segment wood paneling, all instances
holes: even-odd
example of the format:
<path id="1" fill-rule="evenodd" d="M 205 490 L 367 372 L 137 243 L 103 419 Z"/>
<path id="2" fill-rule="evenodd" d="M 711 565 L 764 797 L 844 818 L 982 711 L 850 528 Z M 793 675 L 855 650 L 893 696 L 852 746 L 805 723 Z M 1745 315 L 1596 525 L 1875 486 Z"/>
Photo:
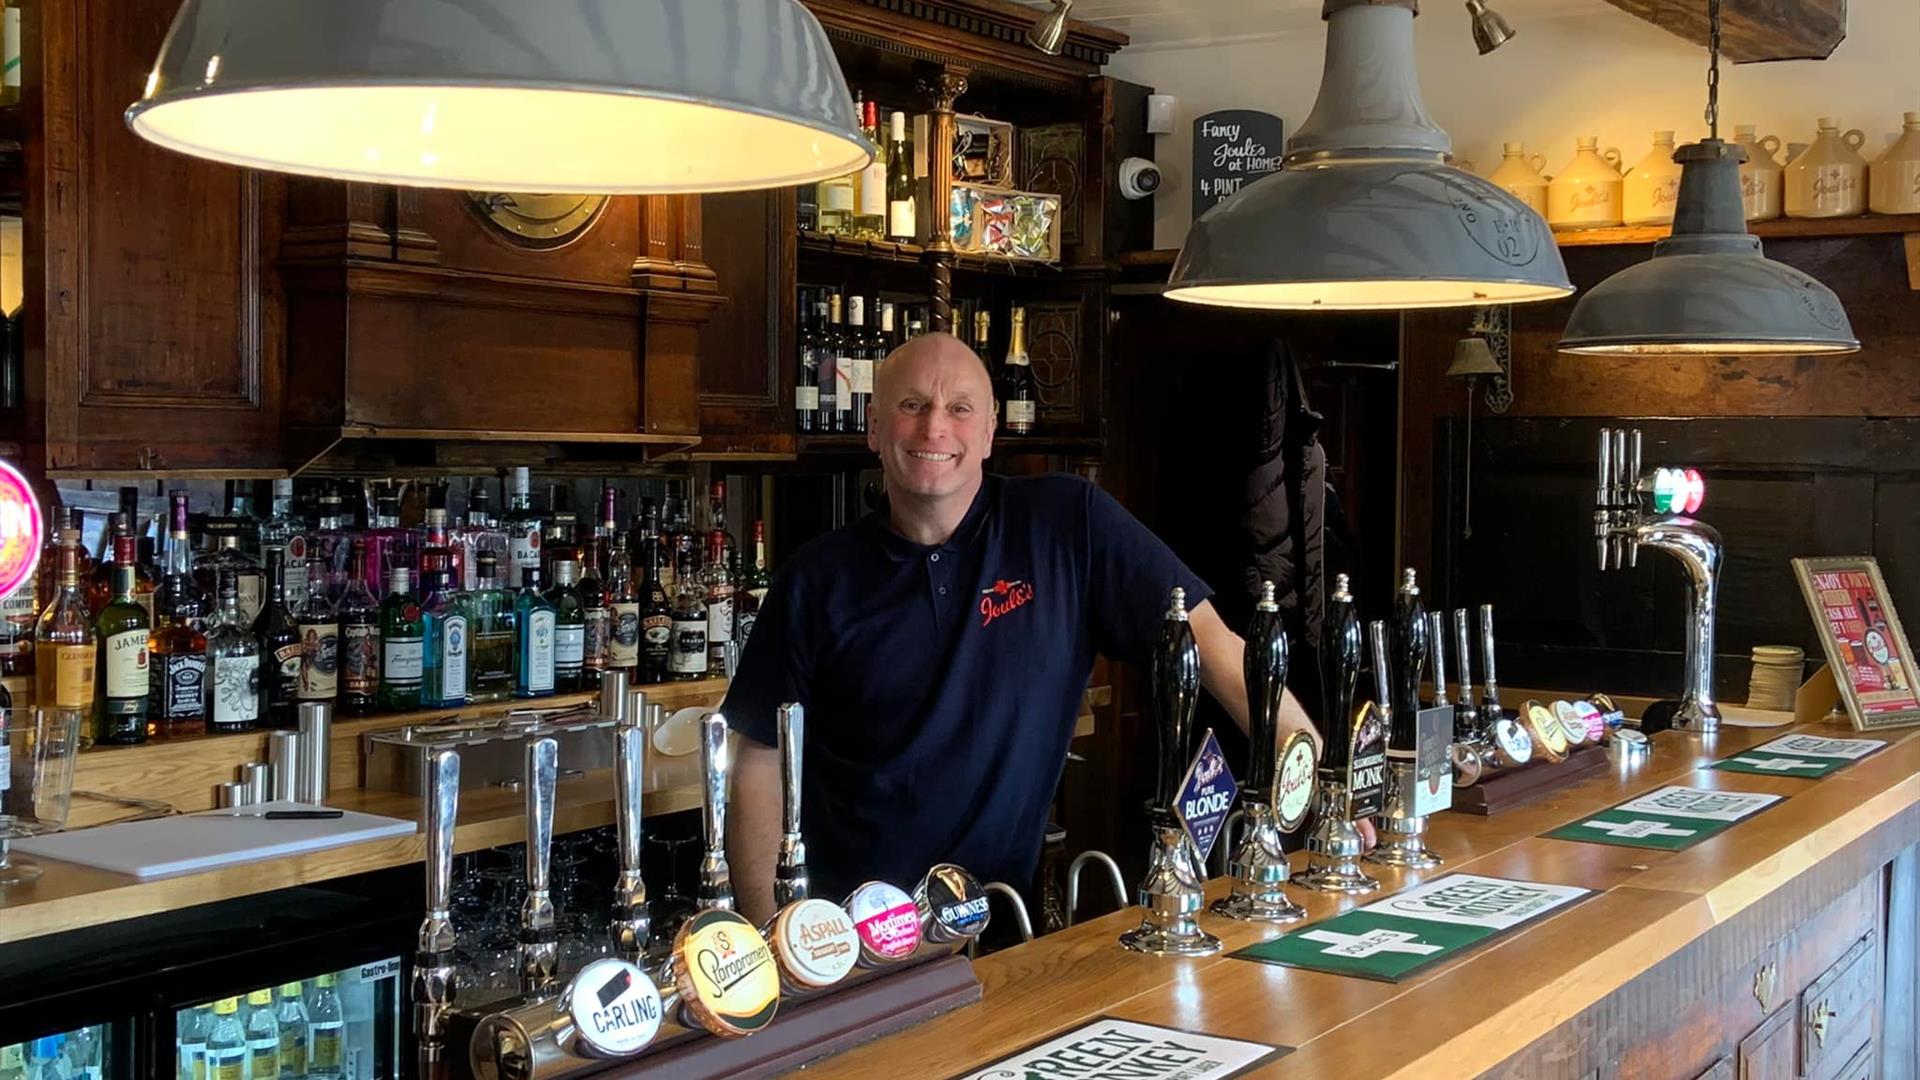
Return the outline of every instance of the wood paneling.
<path id="1" fill-rule="evenodd" d="M 729 305 L 701 328 L 698 341 L 701 452 L 792 452 L 794 420 L 791 395 L 797 346 L 796 301 L 795 200 L 791 189 L 703 196 L 704 251 Z"/>
<path id="2" fill-rule="evenodd" d="M 1794 59 L 1825 59 L 1845 39 L 1847 28 L 1847 0 L 1727 0 L 1722 11 L 1724 57 L 1737 63 Z M 1704 6 L 1688 0 L 1607 0 L 1616 7 L 1695 44 L 1706 46 L 1709 41 L 1709 23 Z"/>

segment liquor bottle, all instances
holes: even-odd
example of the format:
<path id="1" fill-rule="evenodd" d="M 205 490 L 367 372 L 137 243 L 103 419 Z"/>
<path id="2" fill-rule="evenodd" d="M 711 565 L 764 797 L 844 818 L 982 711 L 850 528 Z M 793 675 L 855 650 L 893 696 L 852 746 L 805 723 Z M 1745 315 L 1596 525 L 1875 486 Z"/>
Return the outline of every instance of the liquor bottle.
<path id="1" fill-rule="evenodd" d="M 238 1016 L 239 998 L 226 996 L 213 1002 L 213 1022 L 208 1033 L 206 1048 L 207 1080 L 245 1080 L 247 1061 L 247 1044 L 246 1031 Z"/>
<path id="2" fill-rule="evenodd" d="M 422 554 L 422 568 L 426 577 L 425 594 L 422 600 L 424 648 L 423 671 L 420 705 L 427 708 L 461 708 L 469 702 L 471 618 L 466 597 L 453 587 L 450 568 L 451 554 Z"/>
<path id="3" fill-rule="evenodd" d="M 505 700 L 513 695 L 515 678 L 516 628 L 515 597 L 498 584 L 498 557 L 492 551 L 483 551 L 477 556 L 478 578 L 476 588 L 468 595 L 470 644 L 470 698 L 475 704 Z"/>
<path id="4" fill-rule="evenodd" d="M 515 697 L 528 698 L 552 695 L 555 684 L 555 614 L 553 606 L 541 594 L 539 568 L 530 566 L 522 571 L 522 587 L 516 596 L 515 607 L 517 638 L 517 668 Z"/>
<path id="5" fill-rule="evenodd" d="M 336 975 L 327 973 L 317 976 L 314 994 L 309 1006 L 308 1046 L 309 1062 L 308 1076 L 320 1080 L 333 1080 L 344 1076 L 344 1018 L 338 994 L 335 988 Z"/>
<path id="6" fill-rule="evenodd" d="M 291 981 L 280 986 L 275 1014 L 279 1037 L 279 1080 L 303 1080 L 308 1074 L 308 1030 L 309 1020 L 303 998 L 301 981 Z"/>
<path id="7" fill-rule="evenodd" d="M 380 666 L 378 700 L 380 709 L 396 712 L 413 711 L 421 707 L 425 638 L 425 627 L 419 602 L 412 594 L 412 573 L 405 567 L 396 566 L 389 571 L 388 592 L 380 607 Z"/>
<path id="8" fill-rule="evenodd" d="M 708 613 L 704 590 L 696 574 L 683 572 L 680 576 L 680 588 L 672 606 L 671 625 L 671 649 L 668 659 L 669 679 L 690 680 L 704 678 L 709 668 L 708 635 Z"/>
<path id="9" fill-rule="evenodd" d="M 658 513 L 651 498 L 644 499 L 636 543 L 629 551 L 636 552 L 630 560 L 630 568 L 634 577 L 639 579 L 653 568 L 656 561 L 664 563 L 671 546 L 671 539 L 664 535 Z"/>
<path id="10" fill-rule="evenodd" d="M 892 111 L 889 117 L 890 137 L 887 152 L 888 239 L 901 243 L 914 243 L 917 233 L 917 219 L 914 181 L 906 138 L 906 114 L 900 111 Z"/>
<path id="11" fill-rule="evenodd" d="M 37 707 L 77 711 L 81 716 L 81 738 L 83 747 L 92 743 L 92 714 L 95 690 L 95 641 L 91 617 L 87 613 L 78 567 L 80 543 L 77 530 L 61 530 L 58 553 L 57 584 L 49 602 L 44 605 L 35 636 L 36 670 L 36 703 Z"/>
<path id="12" fill-rule="evenodd" d="M 735 633 L 743 652 L 750 636 L 761 606 L 770 587 L 770 577 L 767 561 L 764 520 L 754 520 L 752 527 L 753 560 L 736 586 L 735 600 L 736 604 Z"/>
<path id="13" fill-rule="evenodd" d="M 866 323 L 866 298 L 856 295 L 848 298 L 845 340 L 840 356 L 844 359 L 847 370 L 846 383 L 836 387 L 846 400 L 843 414 L 840 418 L 840 430 L 850 433 L 863 433 L 866 429 L 867 405 L 871 394 L 874 366 L 873 345 Z M 836 362 L 836 379 L 841 368 Z M 836 407 L 839 407 L 840 398 L 836 398 Z"/>
<path id="14" fill-rule="evenodd" d="M 262 667 L 262 709 L 259 718 L 260 726 L 276 729 L 298 728 L 298 707 L 303 645 L 298 623 L 288 603 L 285 562 L 287 548 L 268 548 L 268 597 L 253 625 L 253 632 L 258 641 Z"/>
<path id="15" fill-rule="evenodd" d="M 424 588 L 429 558 L 451 574 L 453 563 L 455 557 L 448 525 L 448 514 L 444 504 L 436 506 L 429 506 L 425 512 L 422 527 L 416 539 L 420 580 Z"/>
<path id="16" fill-rule="evenodd" d="M 327 565 L 310 549 L 306 598 L 299 604 L 296 614 L 301 647 L 298 701 L 333 702 L 338 693 L 339 651 L 339 626 L 336 603 L 331 598 Z"/>
<path id="17" fill-rule="evenodd" d="M 272 480 L 271 517 L 258 527 L 263 562 L 275 549 L 283 551 L 286 594 L 290 597 L 301 597 L 307 594 L 305 580 L 308 544 L 303 524 L 293 513 L 293 481 L 283 478 Z"/>
<path id="18" fill-rule="evenodd" d="M 573 512 L 564 510 L 554 510 L 545 525 L 542 546 L 542 581 L 552 582 L 557 576 L 557 566 L 560 561 L 573 561 L 577 567 L 585 558 L 584 550 L 576 544 L 577 522 Z"/>
<path id="19" fill-rule="evenodd" d="M 671 524 L 667 531 L 670 542 L 669 552 L 674 575 L 674 588 L 678 588 L 680 568 L 691 565 L 697 571 L 698 556 L 703 540 L 702 535 L 696 532 L 691 521 L 691 506 L 690 495 L 676 494 L 669 500 Z"/>
<path id="20" fill-rule="evenodd" d="M 883 302 L 879 305 L 880 317 L 875 362 L 884 361 L 889 354 L 902 343 L 898 336 L 896 304 Z"/>
<path id="21" fill-rule="evenodd" d="M 134 600 L 135 540 L 124 533 L 114 539 L 114 595 L 95 620 L 95 639 L 97 643 L 94 729 L 96 743 L 111 745 L 135 745 L 147 741 L 149 716 L 148 695 L 150 685 L 148 648 L 151 626 L 145 609 Z"/>
<path id="22" fill-rule="evenodd" d="M 583 634 L 581 686 L 584 690 L 600 687 L 608 661 L 611 627 L 611 609 L 608 602 L 608 591 L 602 569 L 613 539 L 596 537 L 589 542 L 587 558 L 576 590 L 581 601 Z"/>
<path id="23" fill-rule="evenodd" d="M 211 1005 L 203 1005 L 178 1011 L 176 1022 L 176 1039 L 178 1067 L 180 1080 L 205 1080 L 210 1074 L 207 1061 L 208 1043 L 215 1017 Z"/>
<path id="24" fill-rule="evenodd" d="M 260 988 L 247 994 L 249 1014 L 246 1026 L 247 1068 L 249 1080 L 279 1080 L 279 1030 L 273 1007 L 273 993 L 271 988 Z M 284 549 L 274 549 L 284 564 Z"/>
<path id="25" fill-rule="evenodd" d="M 837 293 L 830 303 L 830 327 L 832 355 L 832 384 L 830 390 L 825 383 L 827 372 L 823 365 L 822 417 L 829 432 L 840 433 L 850 432 L 854 356 L 860 350 L 857 335 L 842 321 L 846 305 Z"/>
<path id="26" fill-rule="evenodd" d="M 715 479 L 710 482 L 709 490 L 707 528 L 709 532 L 718 531 L 722 535 L 724 557 L 730 569 L 738 565 L 739 547 L 733 535 L 726 527 L 726 485 L 723 479 Z M 708 538 L 703 535 L 700 540 L 704 544 Z"/>
<path id="27" fill-rule="evenodd" d="M 1010 433 L 1023 435 L 1031 433 L 1035 424 L 1037 404 L 1037 390 L 1027 353 L 1026 340 L 1026 311 L 1016 306 L 1013 310 L 1011 339 L 1005 362 L 1004 384 L 999 396 L 1003 399 L 1005 426 Z"/>
<path id="28" fill-rule="evenodd" d="M 734 638 L 734 604 L 735 586 L 724 551 L 725 533 L 718 529 L 709 532 L 707 548 L 707 564 L 701 573 L 701 584 L 705 594 L 707 621 L 706 637 L 708 652 L 708 670 L 718 672 L 726 671 L 727 652 Z"/>
<path id="29" fill-rule="evenodd" d="M 470 591 L 478 587 L 477 555 L 482 551 L 492 552 L 496 557 L 497 564 L 506 562 L 509 558 L 506 535 L 492 519 L 488 486 L 480 481 L 469 490 L 465 523 L 451 531 L 451 542 L 455 559 L 454 580 L 463 589 Z"/>
<path id="30" fill-rule="evenodd" d="M 532 508 L 530 489 L 530 470 L 526 467 L 515 467 L 511 473 L 507 510 L 500 525 L 507 536 L 508 554 L 506 581 L 521 582 L 523 570 L 530 568 L 540 569 L 541 522 Z"/>
<path id="31" fill-rule="evenodd" d="M 545 595 L 554 612 L 554 690 L 559 693 L 572 693 L 581 689 L 584 662 L 585 630 L 584 606 L 575 583 L 576 565 L 572 560 L 564 559 L 555 564 L 555 582 Z"/>
<path id="32" fill-rule="evenodd" d="M 800 308 L 802 324 L 799 337 L 794 402 L 796 413 L 796 431 L 807 435 L 819 430 L 822 362 L 821 351 L 826 320 L 826 304 L 823 298 L 807 299 L 803 298 Z"/>
<path id="33" fill-rule="evenodd" d="M 241 612 L 249 625 L 258 614 L 264 597 L 264 575 L 259 564 L 243 550 L 239 526 L 229 520 L 207 522 L 208 534 L 215 537 L 218 545 L 211 554 L 197 561 L 195 572 L 200 589 L 207 595 L 217 595 L 217 579 L 223 571 L 234 575 Z"/>
<path id="34" fill-rule="evenodd" d="M 129 520 L 125 514 L 117 511 L 110 514 L 107 534 L 104 539 L 100 559 L 96 561 L 91 572 L 86 578 L 86 601 L 90 617 L 97 617 L 114 596 L 116 542 L 121 538 L 131 538 Z"/>
<path id="35" fill-rule="evenodd" d="M 350 548 L 353 567 L 336 610 L 340 628 L 339 707 L 343 714 L 356 716 L 370 714 L 377 706 L 381 669 L 380 605 L 366 584 L 367 560 L 364 539 L 355 537 Z"/>
<path id="36" fill-rule="evenodd" d="M 856 211 L 853 223 L 853 234 L 864 239 L 884 240 L 887 229 L 887 214 L 888 184 L 886 152 L 880 141 L 878 103 L 867 99 L 862 104 L 862 131 L 873 153 L 873 159 L 861 174 L 858 186 Z"/>
<path id="37" fill-rule="evenodd" d="M 639 680 L 644 683 L 665 682 L 670 676 L 673 629 L 673 614 L 672 595 L 665 583 L 663 571 L 671 554 L 663 544 L 654 548 L 637 589 L 638 655 Z"/>
<path id="38" fill-rule="evenodd" d="M 317 523 L 308 543 L 310 573 L 315 556 L 323 568 L 329 597 L 337 601 L 343 592 L 348 575 L 352 569 L 351 550 L 353 535 L 345 526 L 343 500 L 339 492 L 330 485 L 320 492 L 316 499 Z"/>
<path id="39" fill-rule="evenodd" d="M 818 362 L 819 407 L 816 430 L 820 433 L 831 433 L 837 430 L 835 407 L 838 390 L 835 371 L 840 340 L 841 300 L 838 294 L 830 292 L 828 298 L 828 316 L 819 337 L 820 344 Z"/>
<path id="40" fill-rule="evenodd" d="M 973 350 L 985 362 L 991 363 L 988 359 L 991 355 L 991 313 L 983 308 L 975 312 L 973 330 Z M 1005 413 L 1002 390 L 999 379 L 994 379 L 992 388 L 995 401 L 995 412 L 994 421 L 997 428 L 1005 423 Z"/>
<path id="41" fill-rule="evenodd" d="M 391 571 L 396 568 L 408 569 L 410 583 L 417 565 L 417 538 L 412 532 L 400 526 L 400 494 L 384 483 L 377 487 L 375 495 L 375 509 L 370 528 L 363 534 L 367 553 L 367 585 L 377 598 L 384 598 L 386 585 L 392 580 Z"/>
<path id="42" fill-rule="evenodd" d="M 209 603 L 194 583 L 192 549 L 188 529 L 188 495 L 182 491 L 170 492 L 169 527 L 165 573 L 156 596 L 156 614 L 149 640 L 150 663 L 149 716 L 166 736 L 204 733 L 207 716 L 207 641 L 205 629 Z"/>
<path id="43" fill-rule="evenodd" d="M 634 674 L 638 662 L 642 631 L 640 596 L 624 536 L 615 536 L 614 554 L 610 557 L 607 584 L 609 619 L 609 632 L 606 664 L 608 669 L 627 673 L 631 682 L 648 681 Z"/>
<path id="44" fill-rule="evenodd" d="M 215 586 L 218 606 L 206 636 L 207 646 L 206 680 L 208 687 L 207 730 L 218 733 L 245 731 L 255 727 L 259 718 L 261 682 L 261 661 L 258 643 L 240 606 L 238 583 L 232 570 L 221 570 Z"/>
<path id="45" fill-rule="evenodd" d="M 617 505 L 618 501 L 618 490 L 611 484 L 604 484 L 601 494 L 599 518 L 595 525 L 593 537 L 609 544 L 614 533 L 618 531 Z M 598 571 L 601 567 L 583 564 L 580 568 L 581 576 L 585 577 L 588 571 Z"/>

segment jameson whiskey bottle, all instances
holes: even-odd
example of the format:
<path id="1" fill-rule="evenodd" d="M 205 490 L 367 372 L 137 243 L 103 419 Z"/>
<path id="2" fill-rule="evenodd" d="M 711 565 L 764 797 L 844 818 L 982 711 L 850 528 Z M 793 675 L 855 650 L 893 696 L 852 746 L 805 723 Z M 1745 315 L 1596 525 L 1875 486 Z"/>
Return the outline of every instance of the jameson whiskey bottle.
<path id="1" fill-rule="evenodd" d="M 136 745 L 148 739 L 149 641 L 151 627 L 144 607 L 135 598 L 135 540 L 129 533 L 115 537 L 114 548 L 112 596 L 95 621 L 97 684 L 95 690 L 95 740 L 106 745 Z"/>
<path id="2" fill-rule="evenodd" d="M 366 551 L 363 539 L 355 538 L 351 543 L 353 569 L 337 609 L 340 637 L 339 708 L 345 715 L 367 715 L 377 706 L 381 669 L 380 608 L 366 582 Z"/>

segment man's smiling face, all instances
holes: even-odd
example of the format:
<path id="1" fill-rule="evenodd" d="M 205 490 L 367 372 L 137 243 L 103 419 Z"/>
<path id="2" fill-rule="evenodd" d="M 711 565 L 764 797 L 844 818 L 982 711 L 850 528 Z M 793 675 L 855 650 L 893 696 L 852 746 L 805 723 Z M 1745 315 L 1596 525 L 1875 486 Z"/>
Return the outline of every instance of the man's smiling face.
<path id="1" fill-rule="evenodd" d="M 964 343 L 946 333 L 921 336 L 898 350 L 879 366 L 869 418 L 869 446 L 880 458 L 890 491 L 932 501 L 963 497 L 969 504 L 982 479 L 984 462 L 990 455 L 994 430 L 993 390 L 985 365 Z"/>

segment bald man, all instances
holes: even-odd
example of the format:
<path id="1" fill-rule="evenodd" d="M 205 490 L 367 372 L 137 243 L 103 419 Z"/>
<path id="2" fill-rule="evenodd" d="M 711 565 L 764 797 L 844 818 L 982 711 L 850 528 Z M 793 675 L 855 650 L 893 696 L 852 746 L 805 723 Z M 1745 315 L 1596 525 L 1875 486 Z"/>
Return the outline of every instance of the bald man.
<path id="1" fill-rule="evenodd" d="M 952 862 L 1027 892 L 1035 875 L 1049 811 L 1095 653 L 1136 664 L 1149 661 L 1173 587 L 1185 588 L 1204 684 L 1244 730 L 1248 722 L 1240 637 L 1225 626 L 1207 599 L 1212 590 L 1109 495 L 1078 477 L 988 477 L 996 414 L 988 366 L 960 340 L 943 332 L 912 339 L 877 368 L 867 438 L 886 475 L 887 507 L 796 550 L 774 578 L 722 710 L 743 738 L 736 758 L 728 858 L 741 912 L 759 924 L 769 918 L 782 811 L 774 710 L 785 701 L 806 706 L 803 825 L 815 895 L 839 899 L 868 879 L 910 887 L 935 863 Z M 1280 718 L 1281 733 L 1313 726 L 1289 693 Z"/>

